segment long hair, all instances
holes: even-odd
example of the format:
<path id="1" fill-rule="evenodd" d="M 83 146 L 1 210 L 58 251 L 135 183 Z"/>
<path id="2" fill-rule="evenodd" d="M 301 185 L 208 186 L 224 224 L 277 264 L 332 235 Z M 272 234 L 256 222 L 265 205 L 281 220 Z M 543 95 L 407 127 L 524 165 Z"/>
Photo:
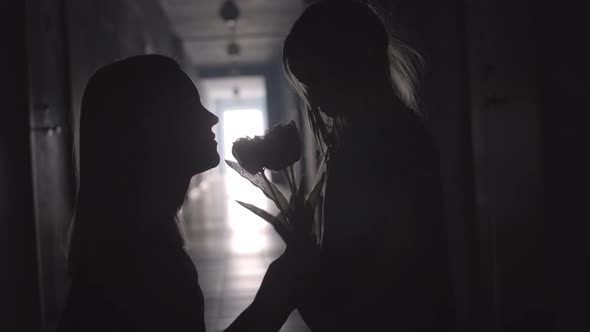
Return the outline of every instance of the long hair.
<path id="1" fill-rule="evenodd" d="M 302 74 L 302 67 L 308 66 L 310 59 L 321 57 L 323 53 L 330 53 L 326 61 L 333 59 L 340 60 L 348 58 L 350 63 L 364 60 L 373 72 L 385 74 L 384 78 L 407 108 L 419 113 L 417 93 L 418 79 L 422 64 L 422 59 L 416 51 L 396 38 L 386 13 L 378 7 L 367 2 L 340 0 L 342 1 L 319 1 L 309 6 L 296 22 L 285 40 L 283 51 L 283 68 L 290 83 L 301 100 L 302 105 L 321 152 L 325 152 L 336 144 L 336 137 L 340 134 L 343 120 L 339 117 L 329 117 L 319 111 L 319 106 L 309 97 L 308 88 L 301 78 Z"/>
<path id="2" fill-rule="evenodd" d="M 183 245 L 183 240 L 176 213 L 182 203 L 170 193 L 180 192 L 183 188 L 161 185 L 168 179 L 159 179 L 152 174 L 167 166 L 155 156 L 150 156 L 150 148 L 160 140 L 167 140 L 165 135 L 158 132 L 157 124 L 145 120 L 148 113 L 173 111 L 176 95 L 188 78 L 173 59 L 159 55 L 143 55 L 128 58 L 108 65 L 100 69 L 90 78 L 83 96 L 80 121 L 80 168 L 78 172 L 78 190 L 74 216 L 69 227 L 66 246 L 71 273 L 87 270 L 93 264 L 108 263 L 123 246 L 133 247 L 146 234 L 171 245 Z M 153 216 L 153 220 L 134 220 L 133 202 L 136 198 L 128 188 L 139 185 L 141 189 L 157 191 L 162 197 L 158 203 L 143 207 Z"/>

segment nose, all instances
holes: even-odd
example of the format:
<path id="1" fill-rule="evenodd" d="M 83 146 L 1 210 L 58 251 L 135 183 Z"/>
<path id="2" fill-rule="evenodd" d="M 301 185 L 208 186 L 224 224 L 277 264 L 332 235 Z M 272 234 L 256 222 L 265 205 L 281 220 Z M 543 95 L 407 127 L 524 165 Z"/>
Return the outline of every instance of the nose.
<path id="1" fill-rule="evenodd" d="M 219 118 L 214 114 L 204 107 L 203 108 L 204 112 L 205 111 L 207 123 L 209 123 L 211 127 L 212 127 L 217 124 L 218 124 L 219 120 Z"/>
<path id="2" fill-rule="evenodd" d="M 214 125 L 218 124 L 219 123 L 219 119 L 215 114 L 211 113 L 213 117 L 214 121 Z"/>

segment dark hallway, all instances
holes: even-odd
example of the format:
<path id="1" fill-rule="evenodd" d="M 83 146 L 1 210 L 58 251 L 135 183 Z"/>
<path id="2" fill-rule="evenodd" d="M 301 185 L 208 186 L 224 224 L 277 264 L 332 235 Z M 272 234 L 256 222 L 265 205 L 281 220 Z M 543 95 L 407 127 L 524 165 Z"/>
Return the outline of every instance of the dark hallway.
<path id="1" fill-rule="evenodd" d="M 224 331 L 252 304 L 271 264 L 285 252 L 286 245 L 273 227 L 235 201 L 247 202 L 275 214 L 284 213 L 249 182 L 237 175 L 223 160 L 239 161 L 232 147 L 237 138 L 263 135 L 276 124 L 293 121 L 299 129 L 302 156 L 292 169 L 295 180 L 304 180 L 308 195 L 323 161 L 316 131 L 309 124 L 306 107 L 284 67 L 284 43 L 299 16 L 316 1 L 298 0 L 29 0 L 3 2 L 0 8 L 11 19 L 2 21 L 4 75 L 0 79 L 4 105 L 0 111 L 0 307 L 0 331 L 56 331 L 71 289 L 68 251 L 79 186 L 85 172 L 80 167 L 80 121 L 84 92 L 95 71 L 109 64 L 135 55 L 158 54 L 172 58 L 198 89 L 201 104 L 219 120 L 213 127 L 221 164 L 192 177 L 177 217 L 185 242 L 184 248 L 197 272 L 204 303 L 205 331 Z M 510 332 L 515 331 L 588 331 L 586 284 L 590 250 L 587 239 L 587 180 L 585 110 L 585 48 L 583 34 L 587 29 L 583 11 L 575 6 L 528 1 L 496 1 L 368 0 L 363 2 L 375 7 L 398 40 L 415 50 L 422 64 L 418 74 L 417 105 L 438 155 L 448 257 L 452 331 Z M 261 173 L 287 197 L 292 190 L 290 174 L 266 169 Z M 311 331 L 305 315 L 294 309 L 280 330 L 288 332 Z M 392 147 L 377 151 L 380 162 L 393 170 L 398 161 Z M 109 123 L 94 123 L 93 128 L 107 137 L 115 135 Z M 367 175 L 385 167 L 374 162 L 357 171 Z M 355 54 L 352 36 L 342 33 L 338 38 Z M 346 78 L 356 71 L 350 66 L 333 75 Z M 375 321 L 396 313 L 373 312 Z M 153 246 L 149 239 L 140 243 L 147 253 Z M 349 22 L 352 32 L 359 22 Z"/>

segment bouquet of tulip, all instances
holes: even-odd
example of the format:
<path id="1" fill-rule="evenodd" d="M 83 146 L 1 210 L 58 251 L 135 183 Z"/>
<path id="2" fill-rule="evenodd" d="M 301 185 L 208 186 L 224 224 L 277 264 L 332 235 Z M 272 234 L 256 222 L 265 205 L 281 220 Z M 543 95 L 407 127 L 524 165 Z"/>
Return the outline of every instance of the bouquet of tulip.
<path id="1" fill-rule="evenodd" d="M 236 140 L 233 145 L 232 153 L 238 162 L 226 160 L 227 164 L 239 174 L 261 190 L 277 207 L 280 212 L 277 216 L 253 205 L 240 201 L 236 202 L 254 213 L 271 224 L 286 243 L 289 243 L 294 236 L 314 234 L 319 237 L 319 226 L 315 222 L 314 213 L 320 199 L 325 177 L 325 172 L 320 172 L 310 193 L 305 197 L 304 177 L 302 176 L 298 186 L 292 166 L 301 159 L 301 143 L 297 127 L 293 120 L 289 124 L 280 123 L 266 132 L 264 136 L 247 137 Z M 289 201 L 283 194 L 264 174 L 265 169 L 278 172 L 283 172 L 287 179 L 291 192 Z"/>

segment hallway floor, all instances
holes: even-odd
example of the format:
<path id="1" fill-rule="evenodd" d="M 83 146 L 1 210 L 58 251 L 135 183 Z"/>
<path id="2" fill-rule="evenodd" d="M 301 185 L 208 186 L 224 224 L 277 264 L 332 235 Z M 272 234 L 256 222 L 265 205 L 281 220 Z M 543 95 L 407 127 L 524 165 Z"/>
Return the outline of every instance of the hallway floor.
<path id="1" fill-rule="evenodd" d="M 270 201 L 266 199 L 259 190 L 230 170 L 224 175 L 217 169 L 204 174 L 203 179 L 197 188 L 191 188 L 181 214 L 186 225 L 185 230 L 188 239 L 187 250 L 197 268 L 199 275 L 199 282 L 205 296 L 205 319 L 208 332 L 221 331 L 229 325 L 251 302 L 254 297 L 269 264 L 283 252 L 285 245 L 269 224 L 249 211 L 237 204 L 235 200 L 242 200 L 273 212 Z M 282 332 L 297 332 L 310 331 L 296 310 L 282 328 Z"/>

